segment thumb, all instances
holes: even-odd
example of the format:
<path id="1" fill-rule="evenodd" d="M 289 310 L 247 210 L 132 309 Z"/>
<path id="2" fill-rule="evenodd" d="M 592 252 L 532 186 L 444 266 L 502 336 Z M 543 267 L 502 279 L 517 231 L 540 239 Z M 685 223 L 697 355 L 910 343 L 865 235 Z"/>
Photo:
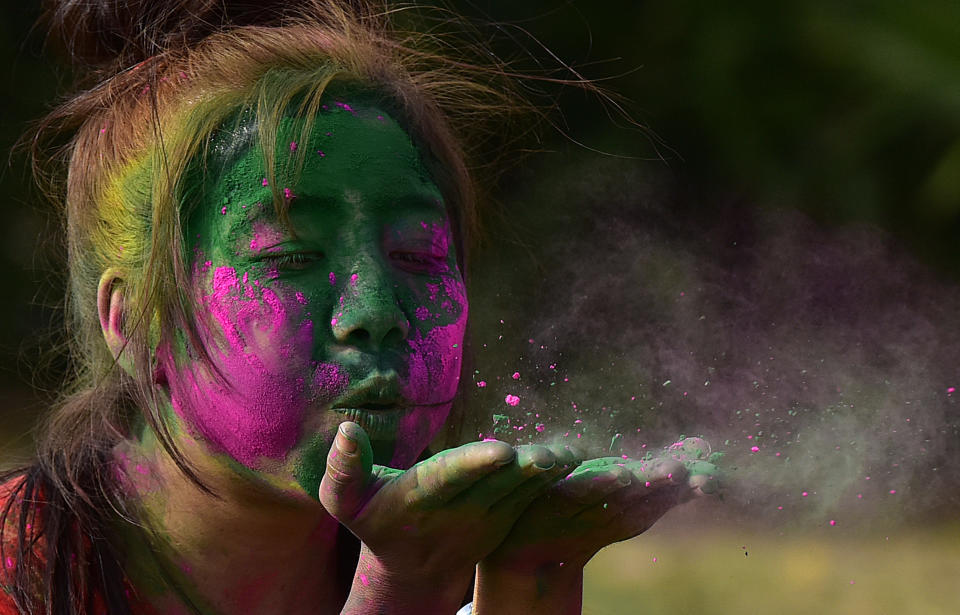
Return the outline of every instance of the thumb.
<path id="1" fill-rule="evenodd" d="M 346 526 L 365 502 L 366 491 L 371 479 L 373 453 L 367 434 L 358 424 L 348 421 L 340 424 L 327 457 L 326 468 L 319 489 L 319 498 L 328 513 Z"/>

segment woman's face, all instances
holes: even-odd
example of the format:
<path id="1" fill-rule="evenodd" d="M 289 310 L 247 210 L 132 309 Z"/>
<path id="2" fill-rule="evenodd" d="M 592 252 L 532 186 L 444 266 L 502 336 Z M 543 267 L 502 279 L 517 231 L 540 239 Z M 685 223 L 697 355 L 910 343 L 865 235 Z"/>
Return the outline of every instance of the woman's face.
<path id="1" fill-rule="evenodd" d="M 226 142 L 226 163 L 210 162 L 205 190 L 199 190 L 186 235 L 192 248 L 193 286 L 199 332 L 210 363 L 187 352 L 181 340 L 160 352 L 177 421 L 210 452 L 244 474 L 252 472 L 283 489 L 316 494 L 328 449 L 340 422 L 351 419 L 366 428 L 374 447 L 376 462 L 403 468 L 412 464 L 445 421 L 457 389 L 468 306 L 443 199 L 408 135 L 384 110 L 345 101 L 329 102 L 316 118 L 307 142 L 301 142 L 300 125 L 290 120 L 281 124 L 275 180 L 288 202 L 291 233 L 274 213 L 260 146 L 248 146 L 239 132 Z M 298 179 L 282 171 L 297 153 L 306 157 Z"/>

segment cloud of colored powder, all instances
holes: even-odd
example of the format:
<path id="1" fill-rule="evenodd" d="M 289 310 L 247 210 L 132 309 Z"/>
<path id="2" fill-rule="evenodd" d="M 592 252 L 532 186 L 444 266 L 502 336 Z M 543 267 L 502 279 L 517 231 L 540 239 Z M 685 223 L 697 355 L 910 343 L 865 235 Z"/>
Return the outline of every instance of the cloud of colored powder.
<path id="1" fill-rule="evenodd" d="M 525 187 L 508 196 L 510 214 L 491 230 L 487 249 L 477 257 L 471 294 L 475 380 L 487 385 L 467 387 L 475 422 L 466 434 L 518 442 L 565 441 L 587 448 L 592 454 L 645 455 L 683 435 L 701 435 L 726 454 L 723 464 L 730 472 L 723 508 L 731 514 L 777 525 L 823 525 L 830 519 L 847 528 L 956 510 L 960 483 L 960 428 L 957 410 L 960 375 L 960 287 L 919 264 L 886 233 L 868 226 L 822 227 L 797 212 L 747 205 L 719 196 L 694 195 L 664 177 L 663 167 L 648 163 L 580 159 L 552 172 L 536 169 L 516 183 Z M 503 402 L 519 396 L 516 407 Z"/>

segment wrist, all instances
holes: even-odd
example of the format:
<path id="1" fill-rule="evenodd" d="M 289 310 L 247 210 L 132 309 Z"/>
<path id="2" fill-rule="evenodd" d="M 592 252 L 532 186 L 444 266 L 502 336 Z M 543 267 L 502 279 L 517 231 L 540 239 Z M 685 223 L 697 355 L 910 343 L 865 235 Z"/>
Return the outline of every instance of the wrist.
<path id="1" fill-rule="evenodd" d="M 497 562 L 483 561 L 478 565 L 474 598 L 474 613 L 478 615 L 501 614 L 506 615 L 536 612 L 577 615 L 581 612 L 583 574 L 583 565 L 576 562 L 546 561 L 535 564 L 504 566 Z"/>
<path id="2" fill-rule="evenodd" d="M 349 596 L 342 615 L 360 615 L 368 613 L 383 613 L 391 615 L 421 614 L 425 615 L 453 613 L 460 607 L 473 574 L 473 566 L 469 565 L 462 570 L 431 571 L 410 562 L 391 562 L 377 556 L 363 545 Z"/>

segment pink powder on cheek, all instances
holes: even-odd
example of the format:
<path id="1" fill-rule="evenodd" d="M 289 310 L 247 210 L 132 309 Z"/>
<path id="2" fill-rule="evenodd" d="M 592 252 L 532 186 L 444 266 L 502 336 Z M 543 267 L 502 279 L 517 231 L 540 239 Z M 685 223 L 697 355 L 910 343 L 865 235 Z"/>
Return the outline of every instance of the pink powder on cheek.
<path id="1" fill-rule="evenodd" d="M 239 279 L 234 268 L 220 267 L 213 272 L 212 291 L 200 297 L 200 308 L 208 313 L 212 330 L 204 320 L 198 323 L 202 338 L 223 379 L 218 378 L 212 370 L 197 364 L 177 365 L 168 343 L 159 353 L 169 377 L 171 400 L 174 408 L 189 429 L 204 439 L 214 451 L 226 453 L 247 467 L 258 468 L 264 459 L 282 460 L 299 441 L 306 408 L 320 400 L 334 399 L 347 387 L 348 379 L 335 364 L 318 364 L 311 360 L 313 341 L 313 323 L 305 317 L 304 308 L 291 290 L 267 288 L 247 279 Z"/>
<path id="2" fill-rule="evenodd" d="M 468 313 L 468 305 L 463 284 L 450 283 L 448 297 L 455 304 L 459 312 L 452 323 L 433 327 L 424 335 L 418 330 L 414 330 L 407 341 L 411 350 L 408 365 L 409 370 L 404 386 L 403 394 L 409 399 L 434 403 L 451 399 L 455 394 L 459 380 L 462 354 L 462 348 Z"/>

